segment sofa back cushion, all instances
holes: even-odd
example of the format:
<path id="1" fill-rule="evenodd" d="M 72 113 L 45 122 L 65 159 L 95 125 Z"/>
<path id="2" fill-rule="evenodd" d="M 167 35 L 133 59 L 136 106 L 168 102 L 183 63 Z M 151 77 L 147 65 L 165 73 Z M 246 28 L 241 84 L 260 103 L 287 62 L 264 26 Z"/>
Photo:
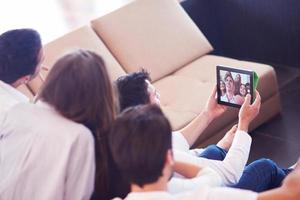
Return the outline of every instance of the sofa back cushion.
<path id="1" fill-rule="evenodd" d="M 92 21 L 92 26 L 97 33 L 105 43 L 112 53 L 127 72 L 133 72 L 143 68 L 147 69 L 150 73 L 154 81 L 159 79 L 173 72 L 212 50 L 211 46 L 205 37 L 185 12 L 176 0 L 137 0 L 107 15 Z"/>
<path id="2" fill-rule="evenodd" d="M 29 85 L 33 92 L 36 93 L 42 85 L 43 81 L 51 69 L 54 64 L 59 58 L 65 54 L 73 51 L 77 49 L 85 49 L 93 51 L 101 55 L 105 62 L 111 79 L 113 80 L 120 76 L 126 74 L 122 68 L 116 60 L 111 54 L 104 44 L 96 34 L 91 27 L 87 26 L 78 29 L 52 42 L 51 42 L 44 46 L 45 54 L 45 60 L 43 64 L 50 70 L 48 71 L 41 71 L 39 76 L 30 82 Z"/>

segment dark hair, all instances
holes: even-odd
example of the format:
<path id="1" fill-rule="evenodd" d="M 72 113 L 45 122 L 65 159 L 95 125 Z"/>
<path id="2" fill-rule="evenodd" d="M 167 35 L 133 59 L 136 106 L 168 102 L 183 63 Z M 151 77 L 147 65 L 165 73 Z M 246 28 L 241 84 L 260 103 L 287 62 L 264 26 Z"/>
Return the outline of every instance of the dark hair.
<path id="1" fill-rule="evenodd" d="M 238 75 L 240 77 L 239 81 L 237 81 L 234 79 L 235 88 L 234 95 L 236 95 L 240 94 L 241 79 L 241 75 L 240 74 L 236 74 L 235 79 Z"/>
<path id="2" fill-rule="evenodd" d="M 165 164 L 167 151 L 172 148 L 171 141 L 171 127 L 169 122 L 157 105 L 148 105 L 132 107 L 124 111 L 116 120 L 112 128 L 111 134 L 109 136 L 109 143 L 113 158 L 118 168 L 129 182 L 136 184 L 142 187 L 146 184 L 152 183 L 158 180 L 162 173 L 163 168 Z"/>
<path id="3" fill-rule="evenodd" d="M 40 60 L 39 53 L 42 47 L 40 35 L 37 31 L 30 29 L 18 29 L 14 30 L 10 30 L 0 35 L 0 80 L 8 84 L 12 84 L 20 78 L 27 75 L 33 75 Z"/>
<path id="4" fill-rule="evenodd" d="M 221 88 L 221 81 L 223 85 L 224 84 L 225 87 L 225 82 L 222 80 L 220 80 L 220 88 L 219 88 L 221 92 L 221 96 L 223 92 L 226 93 L 226 86 L 222 92 Z"/>
<path id="5" fill-rule="evenodd" d="M 116 83 L 119 95 L 120 109 L 121 111 L 129 107 L 133 106 L 146 104 L 150 103 L 150 97 L 148 91 L 148 86 L 146 82 L 144 81 L 148 80 L 151 81 L 149 74 L 149 73 L 144 70 L 141 70 L 141 71 L 129 74 L 119 77 L 116 81 Z"/>
<path id="6" fill-rule="evenodd" d="M 107 135 L 116 115 L 115 101 L 111 84 L 103 59 L 96 54 L 90 51 L 79 50 L 63 57 L 56 62 L 48 76 L 37 98 L 50 104 L 60 113 L 67 118 L 79 123 L 81 123 L 88 127 L 93 133 L 95 141 L 96 163 L 96 170 L 95 195 L 99 195 L 99 199 L 104 199 L 110 192 L 110 185 L 111 180 L 110 176 L 111 172 L 111 159 L 109 155 L 108 140 Z"/>

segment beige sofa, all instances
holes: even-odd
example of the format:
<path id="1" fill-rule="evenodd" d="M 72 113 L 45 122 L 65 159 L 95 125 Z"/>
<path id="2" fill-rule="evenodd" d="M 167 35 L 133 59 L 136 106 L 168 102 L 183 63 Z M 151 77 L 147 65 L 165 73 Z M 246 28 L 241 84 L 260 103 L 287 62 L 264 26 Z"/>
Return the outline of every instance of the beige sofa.
<path id="1" fill-rule="evenodd" d="M 260 78 L 258 89 L 262 97 L 262 106 L 260 114 L 252 125 L 252 129 L 265 122 L 280 112 L 280 106 L 276 76 L 273 67 L 266 65 L 207 54 L 214 49 L 201 32 L 184 11 L 176 0 L 138 0 L 109 14 L 94 20 L 88 25 L 80 28 L 50 43 L 45 46 L 45 64 L 51 68 L 55 61 L 64 54 L 78 48 L 93 50 L 104 57 L 112 80 L 129 72 L 133 72 L 145 67 L 150 72 L 155 86 L 161 95 L 162 107 L 175 130 L 179 129 L 185 126 L 201 112 L 212 89 L 216 83 L 215 69 L 217 65 L 225 65 L 253 70 L 257 72 Z M 211 124 L 199 138 L 196 145 L 204 145 L 214 142 L 224 134 L 226 130 L 236 123 L 238 109 L 231 108 Z M 27 85 L 33 95 L 37 93 L 43 81 L 40 76 Z M 43 77 L 47 77 L 47 72 L 41 72 Z"/>

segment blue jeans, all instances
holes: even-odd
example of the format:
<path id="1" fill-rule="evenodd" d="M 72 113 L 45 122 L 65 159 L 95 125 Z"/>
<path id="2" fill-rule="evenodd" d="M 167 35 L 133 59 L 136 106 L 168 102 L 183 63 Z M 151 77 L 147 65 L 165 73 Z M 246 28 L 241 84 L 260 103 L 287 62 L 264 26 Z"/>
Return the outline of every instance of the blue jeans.
<path id="1" fill-rule="evenodd" d="M 227 151 L 215 145 L 209 145 L 209 146 L 205 148 L 206 149 L 197 156 L 200 157 L 201 157 L 213 160 L 224 160 L 225 156 L 226 158 Z"/>
<path id="2" fill-rule="evenodd" d="M 251 190 L 256 192 L 260 192 L 275 188 L 280 186 L 283 180 L 292 170 L 290 169 L 283 169 L 279 167 L 275 162 L 269 159 L 262 158 L 253 162 L 246 166 L 240 179 L 238 183 L 229 187 Z M 223 149 L 215 145 L 210 145 L 198 156 L 201 157 L 216 160 L 223 160 L 225 157 L 227 152 Z"/>

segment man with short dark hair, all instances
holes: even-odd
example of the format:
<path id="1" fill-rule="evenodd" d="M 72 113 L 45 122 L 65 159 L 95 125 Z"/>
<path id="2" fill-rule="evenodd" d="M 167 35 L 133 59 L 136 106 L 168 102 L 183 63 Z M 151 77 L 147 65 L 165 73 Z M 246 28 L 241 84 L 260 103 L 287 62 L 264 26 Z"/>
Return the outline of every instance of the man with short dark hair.
<path id="1" fill-rule="evenodd" d="M 195 177 L 202 169 L 197 166 L 180 162 L 174 162 L 172 150 L 171 135 L 171 128 L 168 121 L 159 108 L 155 105 L 148 105 L 130 108 L 120 115 L 116 120 L 112 128 L 112 132 L 109 136 L 109 140 L 112 156 L 118 168 L 131 185 L 131 193 L 127 194 L 126 200 L 173 200 L 198 200 L 241 200 L 295 200 L 300 198 L 300 167 L 297 167 L 285 180 L 282 186 L 276 189 L 261 193 L 244 190 L 227 188 L 218 188 L 200 187 L 196 190 L 176 195 L 172 195 L 166 192 L 169 179 L 172 178 L 173 170 L 187 177 Z M 246 103 L 243 105 L 244 113 L 240 112 L 238 130 L 248 130 L 249 123 L 256 115 L 257 111 Z"/>
<path id="2" fill-rule="evenodd" d="M 44 54 L 43 50 L 40 36 L 38 32 L 32 29 L 14 29 L 6 32 L 0 35 L 0 113 L 7 110 L 14 105 L 20 102 L 29 102 L 28 98 L 16 89 L 20 85 L 28 83 L 32 79 L 38 74 L 41 67 L 41 64 L 44 58 Z"/>
<path id="3" fill-rule="evenodd" d="M 116 85 L 118 89 L 119 95 L 120 109 L 121 111 L 127 108 L 132 106 L 148 104 L 154 102 L 155 102 L 160 105 L 159 97 L 160 97 L 156 90 L 152 91 L 149 90 L 153 89 L 153 87 L 149 87 L 151 84 L 151 80 L 150 76 L 148 72 L 144 70 L 140 70 L 142 71 L 132 73 L 119 77 L 116 81 Z M 155 97 L 152 100 L 151 97 Z"/>
<path id="4" fill-rule="evenodd" d="M 119 77 L 116 81 L 116 85 L 118 89 L 120 106 L 121 111 L 129 107 L 138 105 L 151 104 L 155 104 L 160 105 L 160 94 L 156 89 L 151 83 L 151 79 L 149 73 L 144 70 L 140 70 L 142 71 L 132 73 Z M 208 125 L 212 121 L 226 111 L 226 107 L 222 105 L 217 104 L 215 97 L 215 91 L 213 91 L 207 102 L 205 107 L 203 111 L 190 123 L 185 127 L 179 131 L 180 134 L 175 133 L 176 140 L 174 140 L 174 146 L 179 149 L 186 150 L 190 148 L 194 143 L 199 136 Z M 232 140 L 236 129 L 235 125 L 232 130 L 228 132 L 227 136 L 217 144 L 217 146 L 228 151 L 231 145 Z M 223 155 L 213 155 L 214 159 L 220 160 L 224 156 L 224 152 Z M 180 140 L 176 138 L 182 138 Z M 183 140 L 182 135 L 185 139 Z"/>

